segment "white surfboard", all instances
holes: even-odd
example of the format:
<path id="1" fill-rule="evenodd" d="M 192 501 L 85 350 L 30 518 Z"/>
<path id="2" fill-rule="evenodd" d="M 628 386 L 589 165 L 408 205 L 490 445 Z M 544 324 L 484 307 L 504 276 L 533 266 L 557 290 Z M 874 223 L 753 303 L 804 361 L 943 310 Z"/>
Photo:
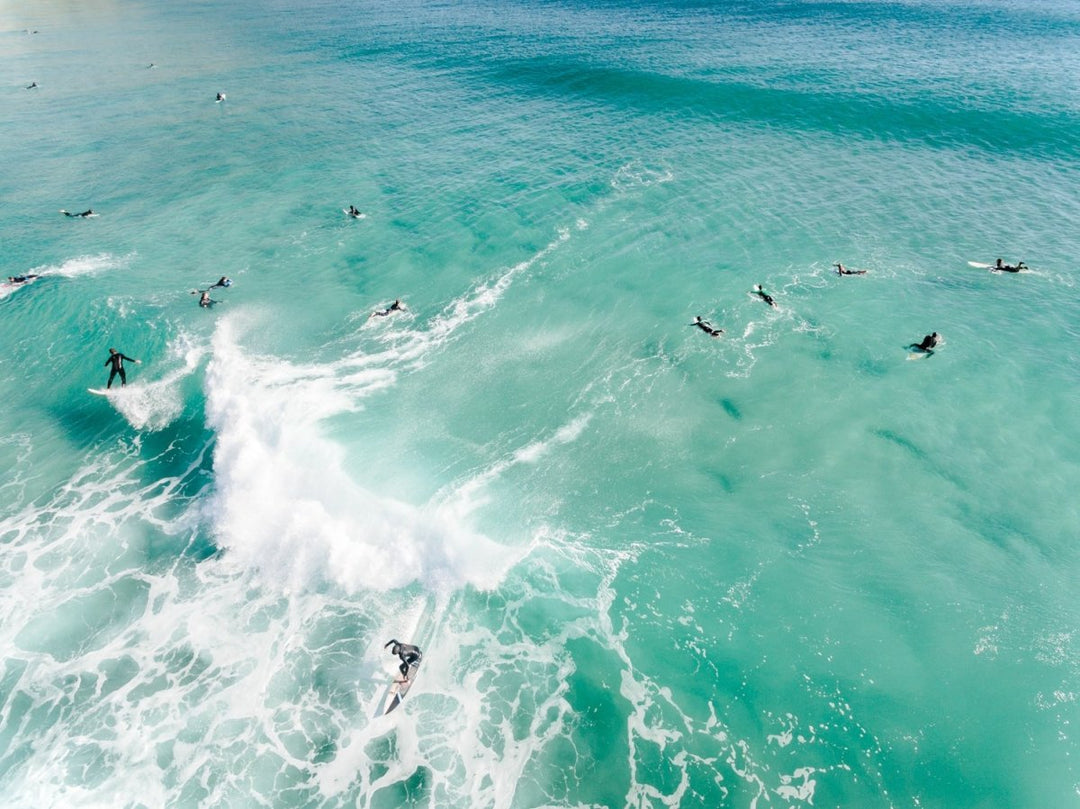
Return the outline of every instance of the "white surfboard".
<path id="1" fill-rule="evenodd" d="M 968 261 L 969 266 L 976 268 L 985 269 L 991 269 L 995 266 L 987 263 L 972 261 Z"/>
<path id="2" fill-rule="evenodd" d="M 351 217 L 355 219 L 365 219 L 367 214 L 361 213 L 358 215 L 353 214 L 347 209 L 342 209 L 342 211 Z"/>
<path id="3" fill-rule="evenodd" d="M 87 388 L 88 392 L 97 395 L 103 396 L 107 396 L 111 394 L 111 390 L 105 389 L 101 389 Z"/>
<path id="4" fill-rule="evenodd" d="M 400 706 L 415 681 L 420 663 L 410 664 L 408 675 L 404 682 L 395 681 L 387 691 L 385 697 L 380 703 L 376 716 L 381 716 L 391 712 Z"/>

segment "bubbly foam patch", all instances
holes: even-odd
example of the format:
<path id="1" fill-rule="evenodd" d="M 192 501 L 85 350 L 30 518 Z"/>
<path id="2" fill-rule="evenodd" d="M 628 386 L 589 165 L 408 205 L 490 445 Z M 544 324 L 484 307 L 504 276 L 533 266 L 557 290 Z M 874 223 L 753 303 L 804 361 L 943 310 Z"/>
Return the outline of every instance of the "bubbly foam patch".
<path id="1" fill-rule="evenodd" d="M 434 586 L 459 586 L 466 582 L 490 587 L 512 560 L 513 553 L 477 534 L 446 509 L 415 506 L 376 495 L 356 484 L 345 471 L 343 450 L 323 435 L 320 423 L 330 416 L 359 410 L 364 396 L 393 380 L 385 368 L 373 367 L 357 356 L 324 365 L 295 365 L 279 359 L 249 355 L 238 345 L 237 330 L 243 323 L 236 317 L 222 319 L 215 336 L 207 377 L 207 417 L 218 436 L 214 459 L 216 490 L 208 509 L 218 540 L 241 565 L 260 570 L 270 582 L 296 589 L 330 582 L 349 592 L 398 588 L 418 579 Z"/>

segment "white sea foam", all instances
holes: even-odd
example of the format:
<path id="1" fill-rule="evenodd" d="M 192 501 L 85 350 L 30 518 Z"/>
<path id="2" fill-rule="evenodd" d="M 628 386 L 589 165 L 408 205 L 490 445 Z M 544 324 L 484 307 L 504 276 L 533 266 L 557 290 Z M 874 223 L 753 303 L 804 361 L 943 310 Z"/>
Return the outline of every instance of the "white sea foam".
<path id="1" fill-rule="evenodd" d="M 330 416 L 360 410 L 363 395 L 386 384 L 386 369 L 357 370 L 363 359 L 356 357 L 325 365 L 296 366 L 276 358 L 249 356 L 238 343 L 239 318 L 224 318 L 218 326 L 207 376 L 207 416 L 218 437 L 214 457 L 216 491 L 208 509 L 219 543 L 229 551 L 229 559 L 263 573 L 266 580 L 284 588 L 305 588 L 330 582 L 350 592 L 396 588 L 418 579 L 432 586 L 456 586 L 466 582 L 491 586 L 510 560 L 507 553 L 443 509 L 412 505 L 375 495 L 354 483 L 345 471 L 343 449 L 322 435 L 321 422 Z"/>

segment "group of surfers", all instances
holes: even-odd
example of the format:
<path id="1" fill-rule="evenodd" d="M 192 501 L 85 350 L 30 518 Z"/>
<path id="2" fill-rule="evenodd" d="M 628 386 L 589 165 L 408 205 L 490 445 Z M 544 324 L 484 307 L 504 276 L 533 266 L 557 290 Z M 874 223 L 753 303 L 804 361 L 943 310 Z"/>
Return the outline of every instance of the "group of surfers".
<path id="1" fill-rule="evenodd" d="M 910 350 L 932 355 L 934 348 L 940 344 L 942 338 L 936 331 L 926 336 L 918 343 L 913 343 L 907 346 Z M 714 327 L 711 323 L 700 316 L 696 316 L 694 321 L 690 325 L 698 328 L 716 338 L 725 332 L 722 328 Z M 990 271 L 1016 273 L 1029 268 L 1021 260 L 1014 265 L 1005 264 L 999 257 Z M 764 291 L 762 285 L 758 284 L 753 288 L 752 293 L 774 308 L 777 306 L 774 299 Z M 865 275 L 868 270 L 854 270 L 846 268 L 843 264 L 838 262 L 833 265 L 836 269 L 838 275 Z"/>

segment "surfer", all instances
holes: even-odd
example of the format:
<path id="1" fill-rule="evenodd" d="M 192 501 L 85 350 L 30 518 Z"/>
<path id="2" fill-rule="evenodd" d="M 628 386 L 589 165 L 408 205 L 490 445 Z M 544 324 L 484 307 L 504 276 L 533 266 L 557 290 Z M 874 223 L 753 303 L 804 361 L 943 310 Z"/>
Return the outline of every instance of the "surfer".
<path id="1" fill-rule="evenodd" d="M 1016 273 L 1028 268 L 1021 260 L 1015 265 L 1004 264 L 1002 259 L 998 258 L 995 265 L 992 269 L 992 271 L 999 272 L 1005 272 Z"/>
<path id="2" fill-rule="evenodd" d="M 89 209 L 85 211 L 80 213 L 72 213 L 65 210 L 61 210 L 61 213 L 68 217 L 77 217 L 86 218 L 95 215 L 92 209 Z"/>
<path id="3" fill-rule="evenodd" d="M 917 344 L 911 344 L 908 348 L 929 354 L 933 354 L 933 349 L 940 343 L 940 336 L 936 331 L 931 334 L 924 336 L 922 342 Z"/>
<path id="4" fill-rule="evenodd" d="M 219 287 L 224 288 L 230 287 L 232 284 L 232 280 L 225 276 L 222 276 L 218 281 L 211 285 L 208 289 L 211 289 Z"/>
<path id="5" fill-rule="evenodd" d="M 39 275 L 33 274 L 23 274 L 25 275 L 9 276 L 8 278 L 8 282 L 13 285 L 23 284 L 39 277 Z"/>
<path id="6" fill-rule="evenodd" d="M 385 644 L 384 648 L 391 647 L 391 654 L 397 655 L 402 661 L 399 668 L 404 679 L 397 681 L 401 683 L 407 682 L 409 670 L 411 666 L 419 663 L 422 657 L 422 653 L 419 647 L 411 644 L 404 644 L 395 639 L 393 639 Z"/>
<path id="7" fill-rule="evenodd" d="M 378 316 L 382 317 L 387 316 L 396 311 L 403 311 L 406 307 L 401 303 L 399 299 L 395 299 L 394 302 L 384 309 L 373 312 L 371 316 Z"/>
<path id="8" fill-rule="evenodd" d="M 126 386 L 126 374 L 123 365 L 124 360 L 140 365 L 140 361 L 126 356 L 119 352 L 114 348 L 110 348 L 108 358 L 105 365 L 111 365 L 111 369 L 107 385 L 107 389 L 111 388 L 115 376 L 119 374 L 121 381 L 121 387 Z"/>
<path id="9" fill-rule="evenodd" d="M 773 298 L 765 292 L 760 284 L 756 284 L 754 288 L 753 292 L 768 304 L 776 309 L 776 304 Z"/>
<path id="10" fill-rule="evenodd" d="M 694 322 L 688 325 L 697 327 L 714 337 L 718 336 L 723 333 L 723 329 L 714 328 L 709 321 L 703 319 L 699 316 L 696 316 Z"/>
<path id="11" fill-rule="evenodd" d="M 216 96 L 216 102 L 220 103 L 226 100 L 226 96 L 223 92 L 218 92 Z"/>
<path id="12" fill-rule="evenodd" d="M 348 215 L 354 218 L 362 218 L 363 215 L 354 205 L 350 204 L 348 211 L 347 210 Z"/>
<path id="13" fill-rule="evenodd" d="M 832 266 L 836 266 L 838 275 L 861 275 L 866 274 L 867 270 L 852 270 L 845 268 L 841 263 L 837 263 Z"/>
<path id="14" fill-rule="evenodd" d="M 26 87 L 26 89 L 33 89 L 38 87 L 36 80 Z"/>

